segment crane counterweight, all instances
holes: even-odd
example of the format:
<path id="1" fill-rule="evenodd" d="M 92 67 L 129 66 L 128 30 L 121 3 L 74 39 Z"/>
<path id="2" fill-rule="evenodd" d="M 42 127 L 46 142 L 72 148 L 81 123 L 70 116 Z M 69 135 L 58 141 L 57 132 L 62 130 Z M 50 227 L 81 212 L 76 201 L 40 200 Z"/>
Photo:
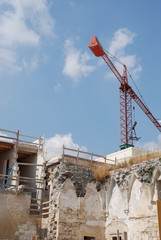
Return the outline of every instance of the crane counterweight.
<path id="1" fill-rule="evenodd" d="M 99 57 L 104 55 L 105 53 L 101 45 L 96 36 L 92 36 L 91 39 L 91 41 L 89 45 L 88 46 L 94 54 L 95 56 Z"/>

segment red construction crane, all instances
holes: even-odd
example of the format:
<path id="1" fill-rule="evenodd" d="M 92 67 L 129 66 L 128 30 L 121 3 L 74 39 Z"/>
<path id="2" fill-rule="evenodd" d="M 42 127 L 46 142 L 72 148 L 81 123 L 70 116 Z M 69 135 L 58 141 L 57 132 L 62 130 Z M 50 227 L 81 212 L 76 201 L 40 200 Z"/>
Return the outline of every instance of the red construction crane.
<path id="1" fill-rule="evenodd" d="M 147 116 L 158 129 L 161 133 L 161 126 L 157 120 L 152 114 L 148 108 L 136 94 L 128 83 L 127 70 L 126 66 L 124 65 L 123 75 L 120 74 L 112 62 L 109 57 L 105 52 L 103 48 L 95 35 L 91 37 L 91 43 L 90 41 L 89 47 L 94 54 L 94 55 L 98 57 L 102 57 L 103 59 L 109 67 L 119 81 L 121 85 L 119 89 L 120 97 L 120 149 L 124 149 L 133 146 L 133 141 L 135 137 L 133 135 L 133 131 L 135 127 L 136 123 L 132 124 L 132 99 L 135 101 Z"/>

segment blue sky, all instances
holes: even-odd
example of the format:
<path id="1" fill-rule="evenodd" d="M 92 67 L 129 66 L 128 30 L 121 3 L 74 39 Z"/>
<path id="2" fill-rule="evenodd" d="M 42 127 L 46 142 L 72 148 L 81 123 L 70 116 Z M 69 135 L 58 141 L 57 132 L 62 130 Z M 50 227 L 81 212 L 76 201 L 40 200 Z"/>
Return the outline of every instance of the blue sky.
<path id="1" fill-rule="evenodd" d="M 119 82 L 111 73 L 106 64 L 100 59 L 94 56 L 88 47 L 92 35 L 97 35 L 103 47 L 112 53 L 128 66 L 130 72 L 154 116 L 161 119 L 161 111 L 160 104 L 161 96 L 160 92 L 161 86 L 161 34 L 160 30 L 161 18 L 161 1 L 131 0 L 103 0 L 99 1 L 91 0 L 0 0 L 0 72 L 1 86 L 0 105 L 1 113 L 0 124 L 2 129 L 19 130 L 25 134 L 36 136 L 45 135 L 50 146 L 58 146 L 64 143 L 72 147 L 84 146 L 83 149 L 100 154 L 107 154 L 119 150 L 120 139 L 119 118 Z M 136 110 L 135 118 L 138 123 L 136 130 L 140 138 L 140 146 L 161 144 L 159 132 L 140 109 L 135 104 Z M 122 67 L 117 65 L 118 70 L 122 73 Z"/>

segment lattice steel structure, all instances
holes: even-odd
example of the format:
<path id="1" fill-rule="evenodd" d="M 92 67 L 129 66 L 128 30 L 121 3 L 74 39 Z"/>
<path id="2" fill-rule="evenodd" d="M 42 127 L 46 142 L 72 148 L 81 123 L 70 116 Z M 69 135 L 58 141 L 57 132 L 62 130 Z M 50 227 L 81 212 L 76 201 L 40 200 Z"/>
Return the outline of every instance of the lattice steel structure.
<path id="1" fill-rule="evenodd" d="M 127 148 L 131 146 L 133 146 L 133 141 L 134 137 L 133 136 L 132 115 L 132 99 L 134 100 L 147 116 L 158 129 L 161 133 L 161 126 L 157 120 L 152 114 L 142 101 L 133 90 L 129 84 L 128 83 L 127 73 L 127 69 L 125 65 L 124 66 L 123 75 L 120 74 L 117 69 L 114 65 L 109 57 L 105 52 L 101 45 L 96 36 L 92 36 L 91 39 L 91 43 L 90 41 L 89 47 L 94 54 L 94 55 L 98 57 L 102 57 L 103 59 L 109 67 L 119 81 L 121 85 L 119 89 L 120 97 L 120 148 L 122 149 Z"/>

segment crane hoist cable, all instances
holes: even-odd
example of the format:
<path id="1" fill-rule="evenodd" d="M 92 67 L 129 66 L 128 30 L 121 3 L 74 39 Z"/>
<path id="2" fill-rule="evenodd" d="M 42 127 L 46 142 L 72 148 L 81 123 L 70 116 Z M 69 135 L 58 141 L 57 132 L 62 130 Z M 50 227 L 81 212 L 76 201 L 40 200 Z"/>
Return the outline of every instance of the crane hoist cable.
<path id="1" fill-rule="evenodd" d="M 91 41 L 88 46 L 93 53 L 96 57 L 102 57 L 102 58 L 113 73 L 120 83 L 119 91 L 120 115 L 120 149 L 124 149 L 133 146 L 133 140 L 132 136 L 133 136 L 132 130 L 133 132 L 132 125 L 132 101 L 136 102 L 139 107 L 156 127 L 161 133 L 161 125 L 153 115 L 149 109 L 145 104 L 145 101 L 140 93 L 137 88 L 138 93 L 139 92 L 140 97 L 138 96 L 129 84 L 128 82 L 127 69 L 126 65 L 122 63 L 115 57 L 106 53 L 105 52 L 99 41 L 96 36 L 92 36 Z M 113 64 L 112 59 L 122 64 L 123 66 L 123 75 L 120 74 L 116 66 Z M 136 88 L 136 83 L 135 86 Z"/>
<path id="2" fill-rule="evenodd" d="M 149 109 L 149 108 L 142 95 L 133 78 L 128 69 L 127 67 L 127 72 L 129 75 L 129 76 L 131 79 L 135 87 L 143 101 L 146 107 Z M 110 52 L 103 48 L 103 49 L 107 54 L 109 57 L 123 66 L 126 65 L 124 64 L 118 59 L 110 53 Z"/>

